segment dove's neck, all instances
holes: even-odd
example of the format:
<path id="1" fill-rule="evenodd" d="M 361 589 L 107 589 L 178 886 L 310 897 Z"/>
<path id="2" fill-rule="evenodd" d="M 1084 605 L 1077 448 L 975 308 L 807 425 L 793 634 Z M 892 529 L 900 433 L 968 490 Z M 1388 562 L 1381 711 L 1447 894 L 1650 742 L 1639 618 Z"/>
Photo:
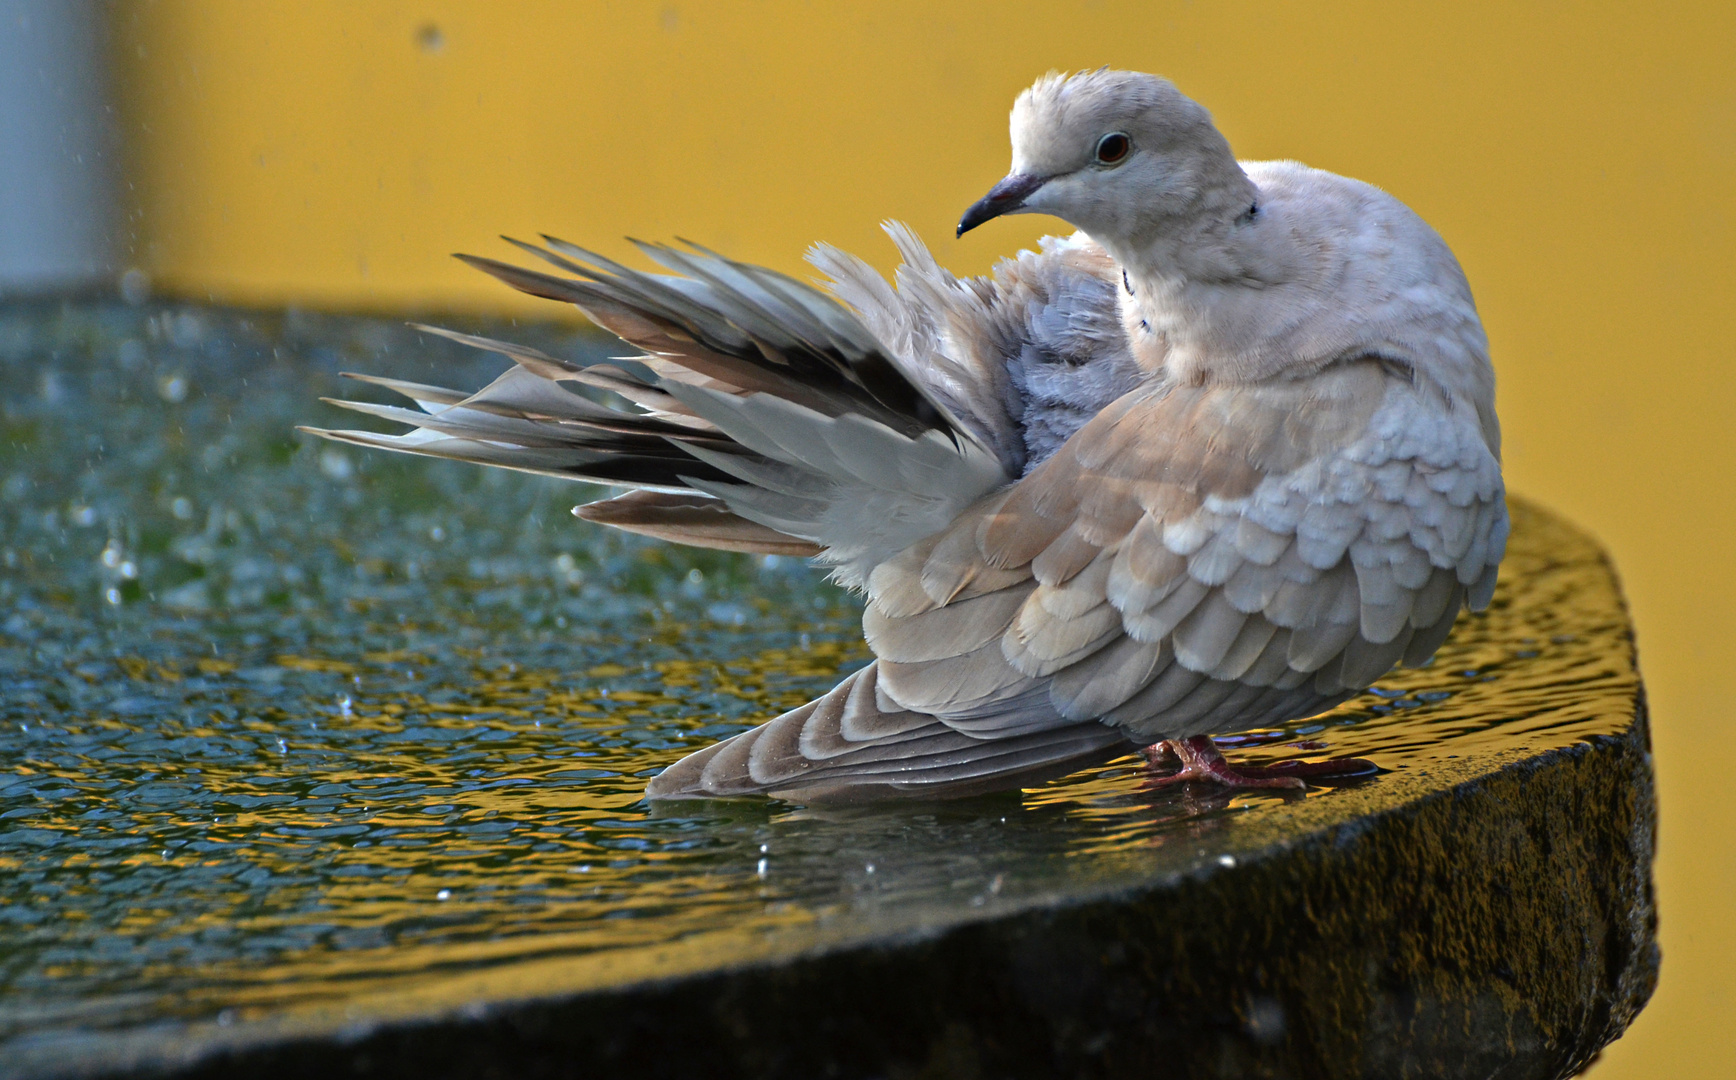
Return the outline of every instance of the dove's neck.
<path id="1" fill-rule="evenodd" d="M 1179 382 L 1250 381 L 1271 376 L 1270 343 L 1283 329 L 1284 298 L 1311 269 L 1294 249 L 1294 233 L 1286 227 L 1280 207 L 1268 206 L 1259 188 L 1231 161 L 1234 172 L 1201 192 L 1184 213 L 1165 214 L 1139 235 L 1102 244 L 1125 271 L 1120 302 L 1122 318 L 1141 368 Z"/>

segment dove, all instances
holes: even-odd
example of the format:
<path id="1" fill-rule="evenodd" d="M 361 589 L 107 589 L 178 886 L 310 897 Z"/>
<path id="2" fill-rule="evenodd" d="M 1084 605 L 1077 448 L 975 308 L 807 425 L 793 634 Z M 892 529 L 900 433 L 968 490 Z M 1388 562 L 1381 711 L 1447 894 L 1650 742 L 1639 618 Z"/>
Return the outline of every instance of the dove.
<path id="1" fill-rule="evenodd" d="M 809 251 L 826 289 L 692 245 L 638 244 L 660 272 L 639 271 L 556 238 L 512 243 L 559 272 L 458 256 L 520 291 L 572 305 L 639 351 L 634 358 L 585 366 L 506 342 L 425 328 L 515 361 L 496 381 L 475 394 L 366 376 L 419 406 L 333 403 L 412 426 L 408 434 L 306 429 L 345 442 L 615 485 L 626 493 L 574 508 L 587 521 L 687 545 L 811 557 L 866 600 L 862 629 L 875 659 L 816 700 L 683 758 L 649 781 L 649 799 L 766 796 L 804 803 L 955 797 L 1035 784 L 1136 751 L 1181 767 L 1159 779 L 1278 789 L 1373 769 L 1354 759 L 1240 768 L 1225 760 L 1213 738 L 1308 718 L 1358 695 L 1396 665 L 1427 663 L 1463 611 L 1489 605 L 1508 531 L 1489 347 L 1464 274 L 1442 237 L 1397 199 L 1370 185 L 1289 161 L 1238 162 L 1206 110 L 1159 76 L 1105 69 L 1045 76 L 1017 97 L 1011 115 L 1012 169 L 957 224 L 959 236 L 1008 214 L 1051 214 L 1078 230 L 1001 261 L 987 277 L 954 277 L 905 225 L 885 226 L 903 260 L 890 282 L 861 260 L 824 244 Z M 608 390 L 630 404 L 608 407 L 589 390 Z"/>

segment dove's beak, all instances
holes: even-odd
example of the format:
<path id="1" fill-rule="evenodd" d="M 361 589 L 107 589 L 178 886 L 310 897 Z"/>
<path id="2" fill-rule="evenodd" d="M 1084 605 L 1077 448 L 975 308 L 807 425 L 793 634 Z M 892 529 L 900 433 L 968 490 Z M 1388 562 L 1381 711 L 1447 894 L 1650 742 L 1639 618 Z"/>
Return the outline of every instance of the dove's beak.
<path id="1" fill-rule="evenodd" d="M 960 236 L 989 220 L 1019 210 L 1028 198 L 1044 184 L 1048 178 L 1014 173 L 998 182 L 989 193 L 969 208 L 958 223 L 956 236 Z"/>

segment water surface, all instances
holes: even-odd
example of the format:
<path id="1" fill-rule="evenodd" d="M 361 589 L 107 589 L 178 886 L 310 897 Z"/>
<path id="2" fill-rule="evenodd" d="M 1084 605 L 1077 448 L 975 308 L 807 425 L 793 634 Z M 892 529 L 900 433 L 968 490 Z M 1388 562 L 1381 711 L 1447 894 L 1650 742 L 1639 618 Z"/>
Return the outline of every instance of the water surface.
<path id="1" fill-rule="evenodd" d="M 1375 759 L 1386 775 L 1302 797 L 1146 789 L 1132 758 L 1007 797 L 873 811 L 822 812 L 763 802 L 650 809 L 639 800 L 646 779 L 684 753 L 810 698 L 865 661 L 857 603 L 800 561 L 691 551 L 591 527 L 568 513 L 599 490 L 496 470 L 346 449 L 293 434 L 295 422 L 350 423 L 317 403 L 319 394 L 367 395 L 336 379 L 341 369 L 479 387 L 502 363 L 382 320 L 95 304 L 0 307 L 0 1055 L 84 1031 L 175 1019 L 231 1023 L 303 1009 L 337 1009 L 541 959 L 600 984 L 799 943 L 932 926 L 1028 900 L 1198 867 L 1317 820 L 1322 809 L 1359 807 L 1622 726 L 1636 688 L 1624 611 L 1595 546 L 1554 520 L 1518 503 L 1512 550 L 1491 612 L 1464 619 L 1431 667 L 1395 674 L 1365 696 L 1242 751 L 1252 761 L 1297 755 L 1296 742 Z M 607 344 L 569 329 L 473 326 L 579 359 L 609 355 Z"/>

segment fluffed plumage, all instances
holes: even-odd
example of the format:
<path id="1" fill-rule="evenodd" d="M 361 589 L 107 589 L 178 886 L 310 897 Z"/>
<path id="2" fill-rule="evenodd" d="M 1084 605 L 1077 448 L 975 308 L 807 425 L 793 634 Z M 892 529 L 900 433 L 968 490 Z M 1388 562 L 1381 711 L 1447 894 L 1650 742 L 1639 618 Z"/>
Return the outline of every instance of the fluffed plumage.
<path id="1" fill-rule="evenodd" d="M 635 361 L 583 367 L 508 343 L 433 331 L 511 357 L 516 366 L 475 395 L 378 379 L 423 410 L 337 403 L 415 426 L 409 435 L 317 431 L 353 443 L 627 486 L 635 491 L 575 511 L 595 522 L 697 546 L 813 556 L 868 598 L 863 628 L 877 660 L 816 701 L 680 761 L 650 783 L 651 798 L 773 794 L 800 801 L 958 795 L 1029 783 L 1153 743 L 1278 724 L 1323 710 L 1361 691 L 1397 663 L 1424 663 L 1447 636 L 1460 609 L 1488 604 L 1507 532 L 1491 365 L 1467 282 L 1441 238 L 1396 199 L 1361 183 L 1289 162 L 1238 164 L 1203 109 L 1154 76 L 1103 71 L 1043 78 L 1014 105 L 1014 171 L 965 215 L 960 232 L 1005 213 L 1054 213 L 1082 231 L 1001 263 L 991 278 L 955 279 L 904 226 L 886 227 L 905 260 L 891 285 L 858 259 L 823 245 L 809 253 L 833 293 L 699 249 L 640 245 L 668 274 L 643 274 L 557 240 L 519 246 L 565 274 L 465 259 L 520 290 L 572 304 L 644 353 Z M 568 387 L 610 389 L 639 408 L 610 410 Z"/>

